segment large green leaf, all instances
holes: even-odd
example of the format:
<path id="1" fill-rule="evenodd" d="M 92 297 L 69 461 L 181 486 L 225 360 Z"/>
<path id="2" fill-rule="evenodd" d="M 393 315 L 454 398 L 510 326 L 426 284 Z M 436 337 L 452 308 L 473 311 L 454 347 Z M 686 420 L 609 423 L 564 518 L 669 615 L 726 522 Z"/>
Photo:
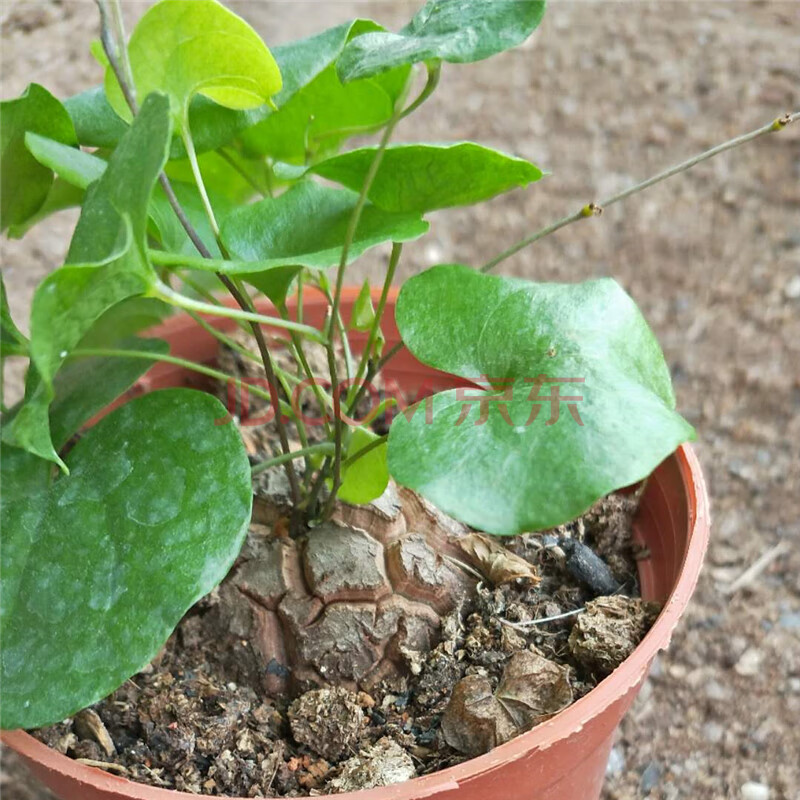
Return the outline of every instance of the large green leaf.
<path id="1" fill-rule="evenodd" d="M 49 440 L 47 407 L 52 399 L 52 379 L 65 358 L 102 314 L 108 309 L 129 297 L 146 294 L 156 278 L 146 258 L 147 211 L 151 193 L 165 161 L 171 131 L 168 102 L 165 96 L 152 94 L 146 99 L 137 118 L 114 152 L 102 177 L 90 186 L 70 247 L 66 265 L 49 275 L 36 290 L 32 304 L 30 353 L 35 369 L 29 375 L 25 404 L 11 424 L 3 428 L 3 442 L 24 448 L 44 458 L 62 464 Z"/>
<path id="2" fill-rule="evenodd" d="M 55 445 L 59 450 L 67 443 L 68 439 L 95 415 L 115 400 L 137 380 L 151 365 L 145 361 L 129 359 L 91 358 L 71 363 L 55 377 L 55 400 L 48 411 Z M 45 508 L 43 499 L 50 470 L 48 462 L 15 447 L 3 447 L 3 502 L 8 504 L 8 509 L 24 507 L 23 518 L 38 519 Z M 22 553 L 31 542 L 12 536 L 4 527 L 4 538 L 7 533 L 9 538 L 2 543 L 3 580 L 0 586 L 0 598 L 13 597 L 20 574 L 9 567 L 15 554 Z M 166 343 L 156 339 L 132 340 L 119 346 L 156 353 L 168 351 Z M 7 425 L 24 406 L 18 406 L 2 418 L 3 425 Z M 37 379 L 35 373 L 29 375 L 28 386 L 33 385 Z M 31 522 L 22 526 L 33 530 L 38 523 Z M 0 601 L 0 615 L 4 612 L 5 603 Z"/>
<path id="3" fill-rule="evenodd" d="M 258 273 L 278 267 L 304 267 L 323 269 L 339 263 L 348 223 L 359 197 L 355 192 L 324 187 L 311 181 L 304 181 L 276 198 L 269 198 L 231 213 L 222 225 L 221 236 L 226 247 L 235 258 L 258 263 L 258 268 L 240 262 L 225 271 L 250 281 L 253 275 L 245 274 L 246 270 Z M 370 248 L 387 241 L 402 242 L 418 238 L 427 231 L 428 225 L 416 214 L 395 214 L 384 211 L 368 204 L 363 211 L 357 232 L 348 253 L 348 262 L 353 261 Z"/>
<path id="4" fill-rule="evenodd" d="M 281 88 L 281 75 L 273 56 L 256 32 L 242 19 L 215 0 L 160 0 L 145 13 L 136 26 L 128 46 L 128 54 L 136 90 L 140 99 L 155 91 L 164 92 L 169 96 L 172 112 L 181 129 L 186 125 L 190 99 L 198 92 L 225 107 L 241 110 L 256 108 L 269 101 Z M 112 69 L 106 68 L 105 92 L 110 104 L 122 118 L 131 117 Z"/>
<path id="5" fill-rule="evenodd" d="M 315 80 L 325 69 L 332 70 L 334 62 L 351 36 L 360 32 L 384 30 L 370 20 L 356 20 L 335 27 L 314 36 L 275 47 L 272 52 L 283 79 L 283 86 L 273 100 L 278 109 L 283 109 L 299 91 Z M 189 103 L 189 125 L 196 150 L 201 153 L 226 145 L 240 132 L 251 128 L 274 112 L 267 104 L 244 110 L 225 107 L 202 95 L 195 95 Z M 79 142 L 83 145 L 97 147 L 114 147 L 127 127 L 108 102 L 103 87 L 96 87 L 64 101 L 76 127 Z M 407 81 L 409 70 L 404 67 L 381 77 L 371 85 L 382 88 L 392 98 L 396 98 Z M 290 118 L 298 112 L 289 112 L 285 123 L 281 123 L 281 148 L 285 148 L 291 139 L 288 131 Z M 252 147 L 263 153 L 269 151 L 264 129 L 260 135 L 251 139 Z M 186 154 L 182 141 L 177 137 L 172 143 L 171 158 L 184 158 Z M 316 113 L 326 114 L 325 96 L 320 99 L 318 91 L 311 90 L 316 97 Z M 382 108 L 386 105 L 386 98 L 381 96 L 379 102 Z M 318 122 L 314 131 L 322 131 L 322 126 Z M 307 100 L 302 104 L 308 108 L 310 104 Z M 307 118 L 303 123 L 304 129 L 308 123 Z"/>
<path id="6" fill-rule="evenodd" d="M 409 67 L 403 67 L 379 78 L 343 85 L 336 73 L 335 62 L 348 41 L 366 33 L 384 30 L 368 20 L 357 20 L 329 30 L 296 45 L 291 58 L 287 58 L 294 84 L 298 84 L 296 67 L 301 67 L 305 84 L 294 89 L 290 96 L 284 91 L 277 98 L 279 110 L 242 134 L 241 139 L 246 151 L 259 154 L 268 154 L 273 158 L 291 163 L 304 163 L 318 153 L 333 151 L 346 137 L 375 129 L 386 123 L 393 113 L 395 104 L 408 79 Z M 309 81 L 311 63 L 319 70 Z M 282 54 L 276 50 L 276 56 L 283 67 Z"/>
<path id="7" fill-rule="evenodd" d="M 398 66 L 436 60 L 458 63 L 472 62 L 484 59 L 522 43 L 539 24 L 544 14 L 545 0 L 492 0 L 488 2 L 476 2 L 472 0 L 430 0 L 400 33 L 371 33 L 349 42 L 338 62 L 338 71 L 343 82 L 368 77 Z"/>
<path id="8" fill-rule="evenodd" d="M 248 460 L 235 426 L 213 424 L 226 413 L 218 400 L 204 393 L 178 389 L 149 394 L 131 401 L 102 420 L 79 441 L 67 457 L 71 472 L 48 485 L 40 460 L 13 448 L 3 457 L 2 552 L 4 571 L 2 587 L 2 653 L 0 667 L 3 688 L 2 727 L 33 727 L 56 722 L 107 695 L 154 657 L 187 609 L 219 583 L 232 564 L 242 544 L 250 517 L 252 493 Z"/>
<path id="9" fill-rule="evenodd" d="M 453 390 L 433 396 L 431 414 L 422 404 L 414 413 L 396 417 L 389 435 L 389 469 L 397 481 L 422 493 L 446 512 L 482 530 L 502 534 L 548 528 L 574 518 L 605 494 L 644 478 L 682 442 L 693 437 L 693 430 L 676 412 L 668 369 L 656 340 L 631 298 L 610 278 L 573 285 L 541 284 L 486 275 L 459 265 L 435 267 L 407 281 L 399 296 L 396 318 L 404 342 L 415 356 L 428 365 L 483 384 L 483 389 Z M 536 378 L 550 379 L 536 390 Z M 562 400 L 551 404 L 557 389 Z"/>
<path id="10" fill-rule="evenodd" d="M 409 144 L 390 146 L 386 151 L 369 193 L 369 201 L 387 211 L 424 213 L 435 209 L 477 203 L 502 193 L 540 179 L 543 173 L 532 163 L 477 144 L 467 142 L 449 145 Z M 314 166 L 311 171 L 359 192 L 375 155 L 375 147 L 354 150 L 333 157 Z"/>
<path id="11" fill-rule="evenodd" d="M 62 104 L 45 89 L 37 84 L 31 84 L 20 98 L 0 103 L 0 230 L 4 230 L 11 225 L 21 225 L 38 211 L 48 196 L 53 180 L 53 172 L 38 163 L 25 147 L 25 134 L 31 131 L 68 144 L 76 143 L 76 136 L 70 117 Z"/>

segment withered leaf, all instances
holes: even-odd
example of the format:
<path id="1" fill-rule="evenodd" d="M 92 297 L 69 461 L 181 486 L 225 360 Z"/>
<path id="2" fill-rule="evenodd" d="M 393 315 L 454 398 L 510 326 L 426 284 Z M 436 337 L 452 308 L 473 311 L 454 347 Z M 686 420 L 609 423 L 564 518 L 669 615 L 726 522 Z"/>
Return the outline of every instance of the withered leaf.
<path id="1" fill-rule="evenodd" d="M 458 682 L 442 719 L 441 728 L 446 742 L 456 750 L 470 756 L 480 755 L 524 732 L 561 710 L 572 702 L 573 694 L 568 678 L 568 669 L 548 660 L 539 653 L 527 650 L 515 653 L 507 664 L 498 690 L 493 693 L 489 679 L 479 675 L 469 675 Z"/>
<path id="2" fill-rule="evenodd" d="M 526 580 L 535 585 L 540 582 L 535 567 L 527 561 L 509 550 L 500 542 L 488 536 L 478 533 L 470 533 L 458 539 L 458 543 L 477 569 L 494 585 L 499 585 L 511 582 L 518 579 Z"/>
<path id="3" fill-rule="evenodd" d="M 542 722 L 567 706 L 572 702 L 573 694 L 569 679 L 569 672 L 567 668 L 547 659 L 539 653 L 524 649 L 514 654 L 507 665 L 495 696 L 522 731 Z"/>

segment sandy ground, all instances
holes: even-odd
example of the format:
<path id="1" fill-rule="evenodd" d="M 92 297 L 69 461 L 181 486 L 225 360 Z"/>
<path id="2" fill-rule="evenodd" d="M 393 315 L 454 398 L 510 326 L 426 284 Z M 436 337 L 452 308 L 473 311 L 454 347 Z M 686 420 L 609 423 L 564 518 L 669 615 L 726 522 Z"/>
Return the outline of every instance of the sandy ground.
<path id="1" fill-rule="evenodd" d="M 506 273 L 560 281 L 612 274 L 635 296 L 661 339 L 673 371 L 680 407 L 700 432 L 698 446 L 713 497 L 715 524 L 707 565 L 690 610 L 623 725 L 611 759 L 604 799 L 653 798 L 798 800 L 800 788 L 800 519 L 800 125 L 725 156 L 547 239 L 506 264 Z M 526 233 L 680 159 L 800 106 L 800 2 L 553 2 L 539 34 L 524 48 L 486 63 L 445 70 L 442 90 L 397 138 L 435 141 L 473 139 L 527 156 L 553 173 L 546 181 L 479 209 L 439 213 L 431 235 L 406 251 L 405 275 L 437 262 L 457 260 L 478 264 Z M 3 10 L 2 95 L 17 95 L 31 79 L 64 96 L 96 83 L 100 75 L 86 49 L 97 33 L 95 5 L 88 1 L 5 4 Z M 410 16 L 416 3 L 386 2 L 236 2 L 235 6 L 274 44 L 358 15 L 397 25 Z M 3 243 L 3 268 L 16 317 L 23 318 L 35 283 L 63 258 L 74 217 L 67 214 L 19 242 Z M 42 800 L 45 796 L 7 753 L 1 795 L 8 800 Z M 730 595 L 723 590 L 748 566 L 783 541 L 787 550 L 749 585 Z M 373 259 L 353 269 L 353 277 L 378 274 L 381 262 Z M 132 2 L 127 9 L 133 20 L 146 5 Z"/>

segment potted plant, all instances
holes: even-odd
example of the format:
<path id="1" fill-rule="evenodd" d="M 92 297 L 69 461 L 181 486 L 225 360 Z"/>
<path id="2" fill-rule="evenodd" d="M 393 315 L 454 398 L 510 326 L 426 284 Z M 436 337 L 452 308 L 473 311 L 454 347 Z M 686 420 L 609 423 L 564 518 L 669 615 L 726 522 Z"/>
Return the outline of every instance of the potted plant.
<path id="1" fill-rule="evenodd" d="M 2 289 L 2 355 L 29 358 L 24 400 L 2 414 L 2 725 L 6 741 L 64 798 L 176 798 L 175 786 L 217 794 L 248 779 L 244 793 L 341 793 L 364 788 L 372 798 L 470 797 L 492 791 L 509 798 L 597 797 L 614 730 L 692 593 L 708 534 L 708 507 L 699 467 L 686 443 L 695 433 L 676 411 L 669 373 L 659 346 L 633 301 L 613 279 L 564 286 L 490 275 L 504 259 L 530 243 L 713 155 L 789 124 L 790 114 L 532 234 L 482 267 L 437 265 L 392 288 L 404 243 L 425 235 L 432 210 L 479 202 L 544 176 L 531 162 L 474 144 L 390 144 L 395 127 L 434 94 L 444 64 L 477 61 L 523 42 L 542 21 L 543 0 L 431 0 L 399 34 L 361 19 L 270 51 L 248 24 L 214 0 L 161 0 L 145 13 L 127 43 L 118 2 L 101 0 L 103 86 L 61 102 L 37 84 L 2 106 L 2 228 L 17 236 L 58 208 L 82 207 L 65 264 L 42 281 L 33 298 L 28 339 L 15 326 Z M 664 603 L 660 614 L 633 595 L 638 579 L 582 535 L 599 500 L 638 483 L 641 503 L 632 534 L 641 545 L 638 576 L 644 598 Z M 220 675 L 237 675 L 216 699 L 169 659 L 194 640 Z M 137 738 L 112 725 L 111 706 L 89 708 L 111 694 L 151 739 L 134 772 L 112 757 Z M 382 286 L 347 287 L 347 267 L 380 244 L 392 245 Z M 547 560 L 572 580 L 551 618 L 542 613 Z M 168 693 L 176 674 L 193 686 L 159 710 L 158 695 L 127 682 L 144 671 Z M 199 782 L 162 775 L 155 751 L 181 755 Z M 209 732 L 224 717 L 236 744 L 222 750 Z M 340 151 L 352 135 L 379 133 L 378 145 Z M 208 711 L 185 739 L 182 714 Z M 565 647 L 564 664 L 552 657 L 549 634 Z M 456 765 L 436 773 L 439 745 Z M 42 742 L 18 730 L 52 726 Z M 221 345 L 232 371 L 215 362 Z M 248 434 L 262 421 L 262 441 Z M 636 502 L 616 494 L 619 509 Z"/>

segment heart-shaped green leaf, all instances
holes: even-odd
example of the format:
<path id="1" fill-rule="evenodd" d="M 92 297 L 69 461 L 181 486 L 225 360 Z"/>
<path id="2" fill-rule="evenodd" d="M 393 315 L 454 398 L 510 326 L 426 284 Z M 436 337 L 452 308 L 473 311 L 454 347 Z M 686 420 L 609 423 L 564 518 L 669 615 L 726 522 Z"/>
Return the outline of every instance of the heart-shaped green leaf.
<path id="1" fill-rule="evenodd" d="M 214 424 L 226 415 L 223 406 L 209 394 L 179 389 L 147 394 L 128 403 L 91 428 L 67 456 L 71 474 L 49 483 L 41 461 L 13 447 L 4 452 L 2 514 L 2 653 L 0 663 L 3 690 L 2 727 L 31 727 L 56 722 L 107 695 L 154 657 L 187 609 L 219 583 L 237 556 L 249 524 L 252 495 L 248 458 L 235 426 Z"/>
<path id="2" fill-rule="evenodd" d="M 473 526 L 492 533 L 509 534 L 552 527 L 573 519 L 606 493 L 644 479 L 679 444 L 694 437 L 693 429 L 675 411 L 669 373 L 657 341 L 633 301 L 613 280 L 605 279 L 572 285 L 535 283 L 486 275 L 461 265 L 435 267 L 407 281 L 400 294 L 395 315 L 404 342 L 415 356 L 428 365 L 481 383 L 485 388 L 445 391 L 394 421 L 390 431 L 389 466 L 394 479 L 422 493 L 444 511 Z"/>
<path id="3" fill-rule="evenodd" d="M 358 33 L 383 30 L 379 25 L 368 20 L 355 20 L 307 38 L 275 47 L 272 52 L 283 79 L 283 86 L 273 100 L 278 109 L 283 109 L 299 92 L 317 79 L 326 69 L 332 72 L 334 63 L 349 39 Z M 253 127 L 273 113 L 268 104 L 245 110 L 227 108 L 202 95 L 195 95 L 189 103 L 189 126 L 197 153 L 214 150 L 229 143 L 239 133 Z M 108 101 L 103 87 L 96 87 L 64 101 L 73 120 L 81 145 L 96 147 L 114 147 L 127 127 L 126 123 L 114 111 Z M 290 146 L 296 150 L 296 127 L 297 111 L 287 115 L 286 120 L 278 125 L 270 125 L 270 134 L 277 128 L 279 142 L 270 143 L 266 130 L 250 140 L 251 148 L 263 154 L 278 146 L 284 151 Z M 398 97 L 408 79 L 409 68 L 400 68 L 380 77 L 373 85 L 383 90 L 392 98 Z M 315 115 L 334 120 L 332 130 L 340 128 L 339 121 L 330 113 L 332 97 L 320 96 L 318 89 L 310 88 L 310 94 L 317 98 L 313 103 L 308 97 L 302 104 L 307 110 L 313 106 Z M 182 141 L 177 137 L 172 143 L 171 158 L 185 158 L 186 151 Z M 321 121 L 315 124 L 314 135 L 323 133 L 326 129 Z M 343 108 L 338 103 L 338 111 L 355 115 L 355 109 Z M 386 99 L 372 94 L 382 108 L 386 106 Z M 307 118 L 303 122 L 300 140 L 309 122 Z M 360 117 L 357 126 L 363 128 L 367 121 Z M 121 106 L 121 111 L 127 116 L 127 110 Z M 356 99 L 361 96 L 356 93 L 352 97 Z M 373 111 L 371 119 L 377 119 Z"/>
<path id="4" fill-rule="evenodd" d="M 371 21 L 357 20 L 329 30 L 307 41 L 314 44 L 313 63 L 318 69 L 317 74 L 287 97 L 284 91 L 277 98 L 279 110 L 242 134 L 241 140 L 247 152 L 269 155 L 273 158 L 291 163 L 305 163 L 322 153 L 335 151 L 346 137 L 376 129 L 386 123 L 393 114 L 395 103 L 407 83 L 410 67 L 403 67 L 374 79 L 343 85 L 337 75 L 335 62 L 347 42 L 356 37 L 383 29 Z M 298 46 L 292 59 L 285 59 L 291 65 L 302 63 L 304 76 L 312 72 L 308 68 L 310 52 Z M 283 69 L 282 53 L 275 53 Z"/>
<path id="5" fill-rule="evenodd" d="M 137 380 L 151 365 L 145 361 L 130 359 L 89 358 L 67 365 L 56 377 L 54 384 L 55 398 L 48 411 L 53 443 L 58 450 L 89 420 L 115 400 Z M 3 459 L 10 459 L 8 472 L 2 472 L 4 499 L 11 506 L 25 503 L 24 497 L 31 497 L 26 514 L 37 519 L 42 510 L 39 495 L 45 491 L 50 469 L 48 462 L 13 447 L 3 447 Z M 162 353 L 168 350 L 167 344 L 159 339 L 133 340 L 119 345 L 122 349 L 129 347 L 154 353 Z M 0 597 L 11 597 L 17 590 L 9 588 L 20 576 L 8 567 L 5 548 L 1 553 L 4 565 Z M 19 553 L 27 546 L 24 540 L 17 540 L 9 535 L 7 545 L 11 553 Z M 29 391 L 34 391 L 39 380 L 34 368 L 30 368 L 27 383 Z M 2 420 L 2 426 L 8 425 L 25 405 L 14 407 Z M 16 476 L 19 483 L 5 481 L 7 475 Z M 4 606 L 0 602 L 0 615 Z"/>
<path id="6" fill-rule="evenodd" d="M 349 42 L 337 64 L 340 77 L 345 81 L 369 77 L 396 66 L 436 60 L 458 63 L 472 62 L 484 59 L 522 43 L 540 23 L 545 9 L 545 0 L 492 0 L 488 2 L 476 2 L 472 0 L 430 0 L 400 33 L 371 33 Z"/>
<path id="7" fill-rule="evenodd" d="M 132 34 L 128 47 L 128 54 L 137 95 L 141 98 L 153 92 L 165 92 L 169 97 L 172 111 L 179 128 L 187 127 L 189 102 L 199 92 L 224 107 L 241 110 L 256 108 L 269 101 L 281 88 L 281 75 L 275 60 L 259 36 L 247 23 L 216 0 L 160 0 L 143 15 Z M 130 114 L 112 69 L 106 68 L 105 91 L 109 102 L 120 117 L 130 119 Z"/>
<path id="8" fill-rule="evenodd" d="M 20 98 L 0 103 L 0 231 L 12 225 L 21 225 L 37 212 L 48 196 L 53 180 L 52 171 L 38 163 L 25 147 L 25 136 L 27 132 L 35 132 L 64 143 L 73 144 L 77 143 L 75 131 L 69 115 L 62 104 L 46 90 L 37 84 L 31 84 Z"/>
<path id="9" fill-rule="evenodd" d="M 325 187 L 310 181 L 304 181 L 276 198 L 269 198 L 231 213 L 222 225 L 221 236 L 226 247 L 238 260 L 259 262 L 257 269 L 241 263 L 226 271 L 251 281 L 252 275 L 244 274 L 248 268 L 255 274 L 278 267 L 306 267 L 323 270 L 339 263 L 349 221 L 358 199 L 356 192 Z M 348 254 L 348 264 L 370 248 L 388 241 L 403 242 L 418 238 L 426 233 L 428 226 L 417 214 L 395 214 L 367 205 L 363 211 L 358 228 Z M 313 224 L 298 226 L 297 220 L 313 220 Z"/>
<path id="10" fill-rule="evenodd" d="M 130 297 L 147 293 L 156 278 L 146 256 L 147 209 L 157 177 L 165 162 L 171 130 L 167 98 L 153 94 L 146 99 L 135 121 L 114 152 L 102 177 L 90 186 L 70 247 L 66 265 L 49 275 L 37 288 L 32 302 L 30 354 L 35 370 L 26 387 L 25 403 L 11 424 L 3 428 L 3 442 L 27 449 L 43 458 L 62 464 L 50 442 L 47 408 L 52 398 L 52 379 L 65 358 L 102 314 L 112 306 Z"/>
<path id="11" fill-rule="evenodd" d="M 450 145 L 410 144 L 395 145 L 387 148 L 368 195 L 370 201 L 383 210 L 398 212 L 426 212 L 447 207 L 474 204 L 540 179 L 543 173 L 532 163 L 477 144 L 466 142 Z M 312 167 L 314 173 L 358 191 L 362 186 L 375 154 L 375 148 L 370 147 L 350 151 L 326 160 Z"/>

